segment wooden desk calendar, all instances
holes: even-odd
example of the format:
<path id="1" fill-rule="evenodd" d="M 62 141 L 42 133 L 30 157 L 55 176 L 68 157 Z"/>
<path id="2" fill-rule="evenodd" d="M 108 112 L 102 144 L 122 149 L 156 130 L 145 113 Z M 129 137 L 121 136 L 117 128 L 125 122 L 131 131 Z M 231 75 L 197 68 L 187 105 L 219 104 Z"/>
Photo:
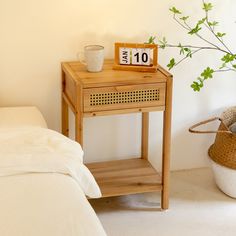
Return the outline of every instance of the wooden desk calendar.
<path id="1" fill-rule="evenodd" d="M 167 209 L 169 205 L 169 172 L 170 152 L 171 130 L 171 114 L 172 92 L 172 76 L 159 66 L 156 73 L 152 73 L 129 71 L 117 71 L 112 69 L 114 61 L 110 60 L 106 60 L 104 66 L 103 71 L 98 73 L 91 73 L 87 72 L 85 66 L 77 62 L 68 62 L 62 63 L 62 133 L 67 136 L 69 135 L 68 114 L 68 106 L 72 110 L 75 115 L 75 126 L 76 140 L 83 146 L 83 119 L 87 117 L 91 117 L 120 114 L 135 113 L 142 113 L 141 157 L 133 159 L 101 162 L 86 164 L 96 179 L 101 189 L 102 197 L 116 196 L 136 193 L 158 191 L 162 191 L 161 204 L 162 209 Z M 163 124 L 162 175 L 159 175 L 148 160 L 149 113 L 152 111 L 163 111 Z"/>
<path id="2" fill-rule="evenodd" d="M 156 72 L 157 70 L 158 63 L 157 62 L 158 48 L 156 44 L 147 44 L 127 43 L 115 43 L 115 57 L 114 62 L 113 69 L 118 70 L 127 70 L 143 72 Z"/>

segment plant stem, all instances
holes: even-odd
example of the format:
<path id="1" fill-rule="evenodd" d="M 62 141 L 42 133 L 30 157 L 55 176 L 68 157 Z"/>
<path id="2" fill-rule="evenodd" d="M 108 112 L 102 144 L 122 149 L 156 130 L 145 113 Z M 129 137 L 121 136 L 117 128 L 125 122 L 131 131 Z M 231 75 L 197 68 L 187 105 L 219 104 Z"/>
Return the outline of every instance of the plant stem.
<path id="1" fill-rule="evenodd" d="M 188 31 L 192 29 L 188 27 L 183 24 L 176 18 L 175 14 L 174 13 L 173 18 L 181 27 L 182 27 Z"/>
<path id="2" fill-rule="evenodd" d="M 222 39 L 219 38 L 214 31 L 214 30 L 211 26 L 209 22 L 209 18 L 208 13 L 205 9 L 206 20 L 207 24 L 208 25 L 204 24 L 206 27 L 214 36 L 225 48 L 226 49 L 228 54 L 234 55 L 230 49 L 226 46 Z M 206 1 L 202 0 L 203 4 L 206 3 L 204 2 Z"/>
<path id="3" fill-rule="evenodd" d="M 185 57 L 178 61 L 175 65 L 176 67 L 178 65 L 188 58 L 190 56 L 185 56 Z M 202 50 L 204 49 L 202 48 L 200 48 L 196 50 L 190 55 L 193 55 Z"/>
<path id="4" fill-rule="evenodd" d="M 225 53 L 229 53 L 229 50 L 226 48 L 228 51 L 225 50 L 221 48 L 217 45 L 212 43 L 206 39 L 201 36 L 200 34 L 196 33 L 196 36 L 208 44 L 212 46 L 217 50 L 221 51 Z M 184 23 L 186 24 L 183 24 L 176 18 L 175 13 L 173 17 L 176 22 L 182 27 L 186 30 L 189 31 L 192 29 L 186 22 L 185 20 Z M 221 42 L 221 43 L 225 44 L 222 42 Z M 218 38 L 216 35 L 215 36 Z"/>
<path id="5" fill-rule="evenodd" d="M 226 53 L 228 53 L 226 50 L 217 48 L 215 47 L 200 46 L 188 45 L 180 45 L 184 48 L 191 48 L 196 49 L 211 50 L 215 50 L 220 51 Z M 167 47 L 180 48 L 180 47 L 181 46 L 177 45 L 166 44 L 165 46 Z"/>
<path id="6" fill-rule="evenodd" d="M 236 72 L 236 70 L 231 68 L 227 68 L 229 69 L 218 70 L 214 70 L 214 72 L 227 72 L 231 71 Z"/>

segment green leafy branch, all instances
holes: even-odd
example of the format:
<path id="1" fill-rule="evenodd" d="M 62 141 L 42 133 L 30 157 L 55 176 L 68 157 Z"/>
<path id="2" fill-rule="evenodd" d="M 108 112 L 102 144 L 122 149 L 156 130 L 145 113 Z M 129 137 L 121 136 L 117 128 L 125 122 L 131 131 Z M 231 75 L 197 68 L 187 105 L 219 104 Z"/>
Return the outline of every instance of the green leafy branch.
<path id="1" fill-rule="evenodd" d="M 217 31 L 216 30 L 219 24 L 219 22 L 209 19 L 209 13 L 213 8 L 212 3 L 202 0 L 202 8 L 204 13 L 204 17 L 200 19 L 192 26 L 190 25 L 189 21 L 191 17 L 183 15 L 181 11 L 175 7 L 171 7 L 169 10 L 173 13 L 173 18 L 185 31 L 186 29 L 188 35 L 194 36 L 200 39 L 204 44 L 199 46 L 195 45 L 184 45 L 180 43 L 175 45 L 176 44 L 169 44 L 166 38 L 164 37 L 158 40 L 159 47 L 162 49 L 169 48 L 178 48 L 181 58 L 177 62 L 175 58 L 172 58 L 167 66 L 169 70 L 178 65 L 184 61 L 189 58 L 192 59 L 193 55 L 198 53 L 204 50 L 215 50 L 220 52 L 224 55 L 220 59 L 220 65 L 218 68 L 214 69 L 208 66 L 206 67 L 200 75 L 191 85 L 192 89 L 195 91 L 199 91 L 203 88 L 205 81 L 212 78 L 215 73 L 222 72 L 232 71 L 236 72 L 236 54 L 234 54 L 224 42 L 224 38 L 226 35 L 226 33 Z M 215 43 L 210 37 L 210 39 L 206 37 L 201 34 L 203 29 L 207 29 L 214 38 L 216 38 L 218 43 Z M 147 43 L 154 44 L 157 37 L 151 36 Z"/>

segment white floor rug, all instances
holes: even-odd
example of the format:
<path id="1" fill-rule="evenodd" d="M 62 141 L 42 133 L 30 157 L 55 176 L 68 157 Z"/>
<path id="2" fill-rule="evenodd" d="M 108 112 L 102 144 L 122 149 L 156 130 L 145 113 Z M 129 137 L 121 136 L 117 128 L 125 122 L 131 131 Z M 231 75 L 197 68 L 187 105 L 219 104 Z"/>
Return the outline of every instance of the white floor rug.
<path id="1" fill-rule="evenodd" d="M 153 193 L 133 195 L 121 197 L 100 199 L 90 201 L 97 213 L 108 235 L 109 236 L 199 236 L 236 236 L 236 200 L 227 196 L 218 189 L 215 184 L 213 178 L 212 173 L 210 169 L 197 169 L 193 170 L 174 172 L 171 175 L 171 192 L 170 209 L 166 211 L 160 211 L 160 197 L 159 193 Z"/>

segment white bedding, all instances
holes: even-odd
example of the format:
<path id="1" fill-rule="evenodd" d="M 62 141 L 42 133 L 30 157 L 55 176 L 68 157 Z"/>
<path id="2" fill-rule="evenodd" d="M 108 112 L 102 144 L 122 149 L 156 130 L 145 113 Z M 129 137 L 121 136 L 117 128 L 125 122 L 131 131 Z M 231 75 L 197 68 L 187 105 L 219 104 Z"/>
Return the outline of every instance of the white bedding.
<path id="1" fill-rule="evenodd" d="M 35 236 L 39 235 L 48 236 L 95 236 L 106 235 L 95 213 L 89 204 L 84 194 L 90 197 L 101 197 L 100 190 L 95 180 L 89 171 L 83 164 L 83 152 L 79 144 L 54 131 L 48 129 L 37 127 L 21 127 L 13 129 L 7 128 L 0 128 L 0 236 Z"/>
<path id="2" fill-rule="evenodd" d="M 94 211 L 88 202 L 83 192 L 75 180 L 69 176 L 58 174 L 52 174 L 46 173 L 42 174 L 36 173 L 35 174 L 1 177 L 0 180 L 0 235 L 3 236 L 105 236 L 105 233 L 101 224 Z"/>

